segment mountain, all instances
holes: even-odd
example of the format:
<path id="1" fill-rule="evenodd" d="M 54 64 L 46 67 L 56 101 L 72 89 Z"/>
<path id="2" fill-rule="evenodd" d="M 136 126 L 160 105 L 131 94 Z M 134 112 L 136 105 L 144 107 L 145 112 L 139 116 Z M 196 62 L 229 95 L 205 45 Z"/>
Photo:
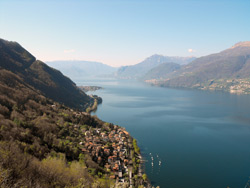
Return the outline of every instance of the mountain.
<path id="1" fill-rule="evenodd" d="M 215 89 L 226 90 L 232 92 L 244 93 L 248 93 L 250 84 L 249 82 L 250 76 L 250 42 L 241 42 L 234 45 L 234 46 L 219 53 L 214 54 L 198 58 L 189 64 L 181 67 L 181 69 L 168 75 L 168 78 L 163 81 L 159 81 L 157 84 L 162 86 L 169 87 L 184 87 L 204 89 Z"/>
<path id="2" fill-rule="evenodd" d="M 52 61 L 50 62 L 46 62 L 46 64 L 54 68 L 59 70 L 64 74 L 69 77 L 73 79 L 80 78 L 99 77 L 105 77 L 110 75 L 114 73 L 117 69 L 117 68 L 106 65 L 102 63 L 97 62 L 83 61 Z"/>
<path id="3" fill-rule="evenodd" d="M 96 117 L 82 111 L 82 104 L 87 104 L 90 99 L 85 93 L 80 91 L 71 80 L 64 76 L 58 71 L 38 60 L 16 42 L 11 42 L 0 39 L 0 187 L 84 187 L 88 188 L 97 187 L 107 188 L 114 187 L 124 187 L 130 183 L 125 170 L 130 169 L 132 170 L 133 187 L 149 186 L 146 175 L 140 176 L 141 172 L 140 166 L 140 151 L 135 140 L 124 128 L 102 121 Z M 123 179 L 123 183 L 116 181 L 118 178 Z M 72 106 L 77 108 L 70 108 L 67 106 Z"/>
<path id="4" fill-rule="evenodd" d="M 0 40 L 0 178 L 0 187 L 90 187 L 111 187 L 111 182 L 109 178 L 104 178 L 100 181 L 95 176 L 106 171 L 92 160 L 91 156 L 82 152 L 80 143 L 84 139 L 86 130 L 102 129 L 108 131 L 112 128 L 113 124 L 108 124 L 104 127 L 102 121 L 95 117 L 83 112 L 69 108 L 46 97 L 47 92 L 42 90 L 51 89 L 53 92 L 55 86 L 60 89 L 61 85 L 56 82 L 61 80 L 72 84 L 68 78 L 63 78 L 62 74 L 37 60 L 23 48 L 18 43 Z M 63 87 L 65 93 L 67 88 L 75 89 L 72 85 Z M 88 169 L 94 169 L 93 175 L 89 173 Z M 40 82 L 36 86 L 37 78 Z M 35 76 L 36 72 L 39 75 Z M 62 95 L 58 92 L 57 95 Z"/>
<path id="5" fill-rule="evenodd" d="M 153 68 L 146 73 L 142 78 L 143 80 L 158 79 L 164 79 L 168 77 L 169 73 L 175 72 L 176 71 L 180 69 L 181 67 L 181 65 L 176 63 L 163 63 L 157 66 L 158 67 Z"/>
<path id="6" fill-rule="evenodd" d="M 118 69 L 118 70 L 115 74 L 116 77 L 124 79 L 139 79 L 143 77 L 147 72 L 161 64 L 165 63 L 169 63 L 186 64 L 190 62 L 196 58 L 192 57 L 170 57 L 159 55 L 154 55 L 149 57 L 140 63 L 139 63 L 135 65 L 128 66 L 124 66 Z"/>
<path id="7" fill-rule="evenodd" d="M 70 80 L 69 78 L 65 77 L 62 73 L 57 70 L 50 67 L 44 63 L 38 60 L 26 50 L 22 46 L 15 42 L 11 42 L 4 40 L 0 39 L 0 69 L 3 69 L 12 73 L 20 78 L 26 84 L 38 91 L 44 96 L 71 107 L 80 109 L 84 109 L 90 100 L 90 98 L 83 92 L 76 87 L 75 83 Z"/>

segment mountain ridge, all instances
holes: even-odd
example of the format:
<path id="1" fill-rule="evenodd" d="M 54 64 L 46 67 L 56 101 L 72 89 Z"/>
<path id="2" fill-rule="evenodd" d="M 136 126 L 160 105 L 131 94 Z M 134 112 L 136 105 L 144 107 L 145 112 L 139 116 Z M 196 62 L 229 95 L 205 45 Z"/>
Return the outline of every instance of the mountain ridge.
<path id="1" fill-rule="evenodd" d="M 250 47 L 250 41 L 241 41 L 243 42 L 239 42 L 232 46 L 231 48 L 241 47 L 244 46 Z"/>
<path id="2" fill-rule="evenodd" d="M 63 61 L 57 60 L 59 61 L 50 61 L 44 62 L 48 65 L 59 70 L 64 74 L 69 77 L 73 79 L 81 78 L 98 77 L 103 77 L 111 75 L 117 70 L 117 68 L 104 64 L 100 62 L 91 61 L 73 60 L 71 61 L 67 60 Z"/>
<path id="3" fill-rule="evenodd" d="M 133 186 L 138 187 L 145 186 L 149 188 L 150 184 L 145 175 L 141 175 L 140 158 L 140 150 L 135 139 L 123 128 L 111 123 L 104 122 L 86 112 L 82 111 L 81 102 L 86 102 L 90 98 L 85 99 L 86 94 L 80 91 L 70 79 L 66 77 L 60 72 L 37 60 L 30 54 L 20 44 L 1 40 L 0 45 L 0 163 L 0 187 L 84 187 L 88 188 L 97 187 L 107 188 L 114 187 L 127 186 L 129 182 L 126 169 L 130 169 L 132 173 L 130 179 L 133 179 Z M 93 95 L 95 101 L 93 106 L 97 106 L 98 101 L 97 97 Z M 117 182 L 118 178 L 124 182 Z M 77 107 L 73 109 L 68 106 Z M 67 102 L 67 105 L 62 104 Z"/>
<path id="4" fill-rule="evenodd" d="M 126 79 L 142 79 L 145 74 L 152 69 L 163 63 L 169 63 L 186 64 L 194 60 L 195 59 L 194 57 L 190 57 L 166 56 L 156 54 L 147 58 L 141 62 L 137 64 L 128 66 L 124 66 L 118 69 L 118 70 L 115 74 L 115 75 L 117 78 Z"/>
<path id="5" fill-rule="evenodd" d="M 195 88 L 204 89 L 223 90 L 241 93 L 249 93 L 248 83 L 250 68 L 250 48 L 248 40 L 247 42 L 242 42 L 235 44 L 233 48 L 232 47 L 217 53 L 206 56 L 201 57 L 188 64 L 183 66 L 177 71 L 168 75 L 168 77 L 164 80 L 153 81 L 154 84 L 166 87 L 180 87 Z M 236 92 L 236 88 L 238 88 Z"/>
<path id="6" fill-rule="evenodd" d="M 163 63 L 159 65 L 158 66 L 153 68 L 146 73 L 142 78 L 142 80 L 159 79 L 164 79 L 168 77 L 168 75 L 180 69 L 181 67 L 181 65 L 176 63 Z"/>
<path id="7" fill-rule="evenodd" d="M 83 92 L 78 89 L 75 83 L 71 81 L 68 77 L 66 77 L 59 71 L 55 69 L 50 67 L 41 61 L 37 59 L 20 45 L 16 42 L 12 42 L 0 39 L 0 68 L 5 69 L 9 71 L 14 73 L 24 80 L 24 82 L 41 92 L 41 93 L 47 97 L 71 107 L 75 108 L 82 109 L 86 108 L 91 99 Z"/>

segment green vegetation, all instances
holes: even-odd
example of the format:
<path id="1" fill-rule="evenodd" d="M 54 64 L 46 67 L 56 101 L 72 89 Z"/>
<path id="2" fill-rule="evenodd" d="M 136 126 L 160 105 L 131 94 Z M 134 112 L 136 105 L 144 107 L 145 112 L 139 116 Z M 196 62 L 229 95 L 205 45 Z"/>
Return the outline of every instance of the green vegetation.
<path id="1" fill-rule="evenodd" d="M 23 87 L 21 91 L 6 87 L 1 79 L 0 92 L 0 101 L 1 105 L 0 114 L 0 169 L 1 179 L 0 177 L 1 186 L 5 187 L 26 186 L 30 185 L 33 187 L 56 187 L 79 186 L 93 187 L 95 185 L 102 185 L 102 187 L 109 187 L 112 183 L 108 177 L 103 176 L 103 170 L 97 165 L 87 156 L 81 153 L 79 142 L 84 138 L 86 129 L 93 127 L 102 127 L 103 122 L 98 119 L 74 110 L 68 108 L 58 103 L 54 103 L 50 100 L 40 95 L 33 95 L 33 91 Z M 9 89 L 13 92 L 4 92 Z"/>
<path id="2" fill-rule="evenodd" d="M 97 109 L 98 103 L 97 99 L 94 99 L 94 102 L 92 106 L 87 108 L 86 111 L 88 113 L 93 112 L 91 111 L 96 111 Z"/>
<path id="3" fill-rule="evenodd" d="M 50 68 L 41 62 L 35 62 L 35 60 L 30 54 L 26 53 L 27 58 L 18 55 L 25 53 L 24 49 L 17 45 L 19 49 L 18 53 L 11 47 L 13 43 L 6 42 L 0 40 L 1 49 L 0 54 L 1 63 L 0 68 L 0 170 L 0 187 L 72 187 L 76 186 L 83 187 L 110 187 L 111 183 L 110 179 L 104 175 L 104 170 L 91 160 L 90 156 L 82 154 L 80 142 L 84 139 L 85 131 L 93 127 L 97 127 L 101 128 L 104 123 L 98 119 L 80 111 L 71 109 L 48 98 L 50 97 L 61 102 L 64 101 L 65 94 L 70 102 L 64 104 L 85 104 L 87 99 L 85 94 L 79 91 L 71 81 L 56 70 Z M 88 172 L 88 168 L 96 170 L 91 174 Z M 49 94 L 57 95 L 55 98 Z M 67 91 L 63 92 L 62 87 Z M 69 96 L 65 93 L 72 93 Z M 76 89 L 79 94 L 75 93 Z"/>
<path id="4" fill-rule="evenodd" d="M 142 177 L 145 182 L 147 179 L 147 175 L 145 174 L 143 174 Z"/>
<path id="5" fill-rule="evenodd" d="M 69 163 L 62 157 L 52 157 L 50 156 L 41 160 L 27 153 L 23 153 L 22 151 L 15 142 L 0 141 L 0 159 L 1 165 L 0 172 L 1 176 L 0 183 L 1 187 L 25 187 L 29 185 L 29 187 L 61 187 L 83 185 L 90 187 L 96 180 L 89 175 L 86 171 L 83 165 L 76 161 Z"/>
<path id="6" fill-rule="evenodd" d="M 138 147 L 136 139 L 133 139 L 133 144 L 134 150 L 139 156 L 140 152 L 140 148 Z"/>
<path id="7" fill-rule="evenodd" d="M 11 83 L 15 85 L 19 83 L 26 87 L 30 87 L 30 89 L 35 90 L 46 97 L 54 100 L 54 101 L 62 103 L 70 107 L 84 110 L 87 106 L 91 98 L 86 95 L 86 94 L 76 87 L 75 83 L 71 81 L 68 77 L 66 77 L 58 71 L 48 66 L 44 63 L 35 59 L 35 57 L 33 56 L 23 48 L 19 44 L 15 42 L 11 42 L 0 39 L 0 62 L 1 60 L 0 68 L 4 69 L 15 74 L 10 77 L 10 80 L 17 76 L 21 80 Z"/>
<path id="8" fill-rule="evenodd" d="M 110 175 L 115 175 L 114 168 L 104 168 L 110 155 L 116 155 L 119 148 L 127 151 L 131 149 L 134 158 L 132 167 L 135 174 L 138 174 L 139 161 L 138 158 L 140 152 L 135 139 L 132 143 L 132 137 L 124 130 L 118 126 L 100 120 L 96 117 L 77 109 L 84 109 L 88 103 L 88 100 L 93 102 L 92 108 L 96 108 L 101 99 L 95 96 L 91 99 L 84 94 L 79 89 L 75 90 L 75 85 L 67 78 L 57 71 L 47 66 L 41 62 L 37 61 L 18 44 L 0 40 L 0 58 L 1 62 L 0 67 L 0 177 L 0 187 L 73 187 L 77 188 L 84 187 L 100 187 L 107 188 L 115 186 L 115 179 L 111 179 Z M 55 101 L 62 102 L 67 99 L 66 105 L 76 107 L 75 110 Z M 131 162 L 130 154 L 124 154 L 122 157 L 126 158 L 127 163 Z M 142 180 L 140 176 L 134 184 L 138 187 Z M 121 147 L 117 144 L 121 142 L 125 143 L 124 138 L 127 146 Z M 127 182 L 124 185 L 128 183 L 128 174 L 124 173 L 124 178 Z M 20 50 L 10 48 L 13 45 Z"/>

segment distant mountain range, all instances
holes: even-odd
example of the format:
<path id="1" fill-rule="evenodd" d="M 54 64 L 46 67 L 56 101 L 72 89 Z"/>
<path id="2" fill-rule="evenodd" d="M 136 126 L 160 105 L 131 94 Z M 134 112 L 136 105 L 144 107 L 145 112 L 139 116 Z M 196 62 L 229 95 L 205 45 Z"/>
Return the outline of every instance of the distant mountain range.
<path id="1" fill-rule="evenodd" d="M 59 70 L 64 74 L 69 77 L 73 79 L 80 78 L 106 77 L 112 75 L 118 68 L 113 67 L 106 65 L 102 63 L 97 62 L 85 61 L 52 61 L 50 62 L 46 62 L 46 64 L 54 68 Z"/>
<path id="2" fill-rule="evenodd" d="M 223 90 L 229 91 L 233 93 L 250 93 L 250 42 L 241 42 L 236 44 L 232 47 L 219 53 L 214 54 L 195 59 L 194 61 L 189 64 L 183 66 L 179 69 L 175 71 L 171 72 L 166 72 L 164 76 L 160 76 L 164 79 L 148 80 L 146 81 L 160 86 L 169 87 L 183 87 L 204 89 Z"/>
<path id="3" fill-rule="evenodd" d="M 164 63 L 174 63 L 182 65 L 187 64 L 194 60 L 196 58 L 194 57 L 171 57 L 159 55 L 153 55 L 147 58 L 143 61 L 142 62 L 135 65 L 128 66 L 124 66 L 118 69 L 116 73 L 115 72 L 115 77 L 123 79 L 143 79 L 144 75 L 145 76 L 149 78 L 151 78 L 151 77 L 148 72 L 152 69 Z M 174 68 L 170 66 L 169 69 Z M 156 73 L 151 73 L 154 74 Z"/>
<path id="4" fill-rule="evenodd" d="M 225 90 L 234 93 L 250 93 L 250 42 L 240 42 L 228 49 L 221 52 L 198 58 L 192 57 L 171 57 L 159 55 L 154 55 L 135 65 L 127 66 L 116 68 L 98 62 L 78 61 L 56 61 L 43 63 L 37 60 L 17 43 L 0 40 L 1 53 L 0 53 L 1 67 L 11 71 L 24 79 L 26 83 L 39 90 L 45 95 L 52 99 L 72 107 L 77 107 L 84 106 L 88 100 L 88 96 L 78 90 L 73 82 L 54 69 L 48 66 L 51 66 L 59 70 L 72 79 L 79 78 L 108 77 L 114 77 L 120 79 L 133 79 L 142 80 L 158 86 L 167 87 L 181 87 L 216 90 Z M 52 91 L 50 86 L 53 86 L 54 90 Z M 62 94 L 54 94 L 57 92 Z M 67 100 L 70 95 L 70 100 Z"/>
<path id="5" fill-rule="evenodd" d="M 11 42 L 4 40 L 0 39 L 0 63 L 1 79 L 3 80 L 8 79 L 9 84 L 19 88 L 24 86 L 28 88 L 37 93 L 73 108 L 83 109 L 89 103 L 90 97 L 80 90 L 70 79 L 66 77 L 60 72 L 50 67 L 44 63 L 38 60 L 21 46 L 15 42 Z"/>

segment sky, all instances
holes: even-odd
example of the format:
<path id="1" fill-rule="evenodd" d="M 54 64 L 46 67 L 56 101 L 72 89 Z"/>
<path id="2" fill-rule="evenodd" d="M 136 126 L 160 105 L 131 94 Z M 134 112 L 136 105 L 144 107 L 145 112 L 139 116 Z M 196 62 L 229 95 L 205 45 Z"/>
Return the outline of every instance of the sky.
<path id="1" fill-rule="evenodd" d="M 219 52 L 232 46 L 237 42 L 250 40 L 250 0 L 66 0 L 0 0 L 0 38 L 12 41 L 16 41 L 35 56 L 38 59 L 43 61 L 66 60 L 80 60 L 101 62 L 115 67 L 135 64 L 154 54 L 158 54 L 168 56 L 194 56 L 199 57 Z"/>

